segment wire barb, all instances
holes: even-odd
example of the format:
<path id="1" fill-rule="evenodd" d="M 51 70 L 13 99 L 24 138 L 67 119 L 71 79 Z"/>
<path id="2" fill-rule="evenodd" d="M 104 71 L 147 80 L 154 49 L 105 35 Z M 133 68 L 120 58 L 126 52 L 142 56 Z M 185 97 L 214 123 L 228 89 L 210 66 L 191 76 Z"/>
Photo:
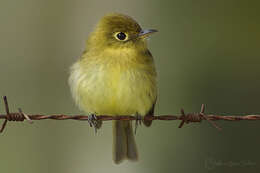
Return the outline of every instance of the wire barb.
<path id="1" fill-rule="evenodd" d="M 6 96 L 4 96 L 3 99 L 5 106 L 6 115 L 4 123 L 3 122 L 2 126 L 0 130 L 0 133 L 2 133 L 6 127 L 8 121 L 24 121 L 24 119 L 26 119 L 30 122 L 28 123 L 33 123 L 31 119 L 28 117 L 30 116 L 28 116 L 22 112 L 21 108 L 18 109 L 19 113 L 10 113 L 9 108 L 8 101 Z"/>
<path id="2" fill-rule="evenodd" d="M 182 128 L 185 122 L 187 124 L 191 122 L 201 122 L 202 120 L 206 120 L 212 124 L 216 129 L 221 130 L 221 128 L 206 115 L 204 114 L 205 112 L 205 104 L 203 104 L 201 105 L 201 109 L 200 113 L 186 114 L 185 115 L 184 109 L 181 109 L 181 114 L 180 119 L 182 120 L 179 126 L 179 128 Z"/>
<path id="3" fill-rule="evenodd" d="M 211 120 L 204 114 L 205 110 L 205 104 L 202 104 L 200 114 L 199 112 L 200 117 L 206 120 L 212 124 L 216 129 L 221 130 L 222 130 L 216 123 Z"/>
<path id="4" fill-rule="evenodd" d="M 9 108 L 7 98 L 6 96 L 3 96 L 3 100 L 5 104 L 6 117 L 4 123 L 3 122 L 2 126 L 0 130 L 0 132 L 1 134 L 4 130 L 6 126 L 8 120 L 9 114 Z"/>
<path id="5" fill-rule="evenodd" d="M 31 125 L 33 122 L 27 114 L 23 113 L 21 108 L 18 108 L 18 110 L 21 115 L 21 117 L 25 118 Z"/>

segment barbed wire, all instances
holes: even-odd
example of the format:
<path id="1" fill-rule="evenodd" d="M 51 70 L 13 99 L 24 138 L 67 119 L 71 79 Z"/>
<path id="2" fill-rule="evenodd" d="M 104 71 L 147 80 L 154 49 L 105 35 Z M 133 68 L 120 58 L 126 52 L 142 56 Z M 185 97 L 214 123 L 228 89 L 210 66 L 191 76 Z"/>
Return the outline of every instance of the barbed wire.
<path id="1" fill-rule="evenodd" d="M 102 115 L 94 116 L 94 120 L 110 121 L 111 120 L 124 120 L 122 121 L 131 120 L 136 120 L 136 125 L 142 121 L 140 120 L 181 120 L 181 124 L 177 127 L 182 128 L 184 124 L 187 124 L 193 122 L 200 122 L 205 120 L 212 124 L 216 128 L 221 131 L 221 128 L 213 121 L 221 120 L 230 121 L 253 120 L 260 120 L 260 115 L 228 115 L 230 116 L 225 115 L 205 114 L 205 105 L 202 103 L 200 113 L 189 113 L 185 114 L 184 109 L 181 109 L 181 115 L 158 115 L 139 117 L 141 116 L 128 116 L 124 115 L 122 116 L 118 115 L 114 116 L 108 115 Z M 8 121 L 22 121 L 26 120 L 30 123 L 33 123 L 34 120 L 44 120 L 48 119 L 55 120 L 71 120 L 88 121 L 91 127 L 93 123 L 89 122 L 93 120 L 93 115 L 88 116 L 86 115 L 68 115 L 60 114 L 48 115 L 34 114 L 28 115 L 22 112 L 22 108 L 18 108 L 18 112 L 12 113 L 10 112 L 7 99 L 5 95 L 3 98 L 5 109 L 6 114 L 0 114 L 0 119 L 5 119 L 0 130 L 1 134 L 4 130 Z"/>

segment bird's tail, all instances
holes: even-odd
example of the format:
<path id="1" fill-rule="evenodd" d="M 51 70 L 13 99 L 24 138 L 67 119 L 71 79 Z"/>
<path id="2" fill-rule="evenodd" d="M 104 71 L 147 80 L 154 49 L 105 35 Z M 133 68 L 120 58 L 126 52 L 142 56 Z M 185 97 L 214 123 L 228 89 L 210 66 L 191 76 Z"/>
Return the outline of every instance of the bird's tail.
<path id="1" fill-rule="evenodd" d="M 125 159 L 136 161 L 138 158 L 137 147 L 135 142 L 134 133 L 133 135 L 132 125 L 131 121 L 113 121 L 113 159 L 116 164 L 118 164 Z"/>

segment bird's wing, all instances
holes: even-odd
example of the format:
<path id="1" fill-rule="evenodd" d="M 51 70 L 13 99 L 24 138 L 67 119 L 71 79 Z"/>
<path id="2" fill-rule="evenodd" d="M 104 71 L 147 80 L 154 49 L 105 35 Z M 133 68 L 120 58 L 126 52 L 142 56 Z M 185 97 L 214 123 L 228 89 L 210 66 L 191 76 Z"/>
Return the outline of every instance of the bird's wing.
<path id="1" fill-rule="evenodd" d="M 151 108 L 145 116 L 154 116 L 154 111 L 157 98 L 156 98 Z M 148 127 L 151 126 L 152 122 L 152 120 L 143 120 L 143 123 L 146 124 L 144 125 Z"/>

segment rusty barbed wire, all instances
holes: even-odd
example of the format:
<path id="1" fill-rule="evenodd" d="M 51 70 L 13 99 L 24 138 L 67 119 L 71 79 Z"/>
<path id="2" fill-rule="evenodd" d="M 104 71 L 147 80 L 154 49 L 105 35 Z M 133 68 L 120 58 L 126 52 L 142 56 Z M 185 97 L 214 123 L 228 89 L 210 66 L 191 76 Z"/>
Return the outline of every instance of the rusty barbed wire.
<path id="1" fill-rule="evenodd" d="M 181 124 L 177 127 L 182 128 L 184 124 L 187 124 L 193 122 L 200 122 L 203 120 L 210 122 L 213 126 L 219 130 L 221 130 L 221 128 L 213 121 L 221 120 L 230 121 L 253 120 L 260 120 L 260 115 L 243 115 L 245 116 L 237 115 L 231 115 L 229 116 L 225 115 L 221 115 L 205 114 L 205 106 L 206 105 L 202 104 L 200 113 L 189 113 L 185 114 L 183 109 L 181 109 L 181 115 L 162 115 L 146 116 L 142 118 L 145 120 L 181 120 Z M 33 123 L 33 120 L 44 120 L 48 119 L 55 120 L 72 120 L 89 121 L 89 116 L 85 115 L 70 115 L 58 114 L 48 115 L 34 114 L 28 115 L 22 112 L 23 111 L 19 108 L 19 112 L 14 113 L 10 113 L 7 98 L 5 95 L 3 98 L 5 106 L 5 110 L 6 114 L 0 114 L 0 119 L 5 119 L 0 130 L 1 134 L 4 130 L 8 121 L 22 121 L 26 120 L 30 123 Z M 115 115 L 117 116 L 105 115 L 98 115 L 100 116 L 96 116 L 96 120 L 108 121 L 113 120 L 133 120 L 140 121 L 139 116 L 121 116 Z"/>

